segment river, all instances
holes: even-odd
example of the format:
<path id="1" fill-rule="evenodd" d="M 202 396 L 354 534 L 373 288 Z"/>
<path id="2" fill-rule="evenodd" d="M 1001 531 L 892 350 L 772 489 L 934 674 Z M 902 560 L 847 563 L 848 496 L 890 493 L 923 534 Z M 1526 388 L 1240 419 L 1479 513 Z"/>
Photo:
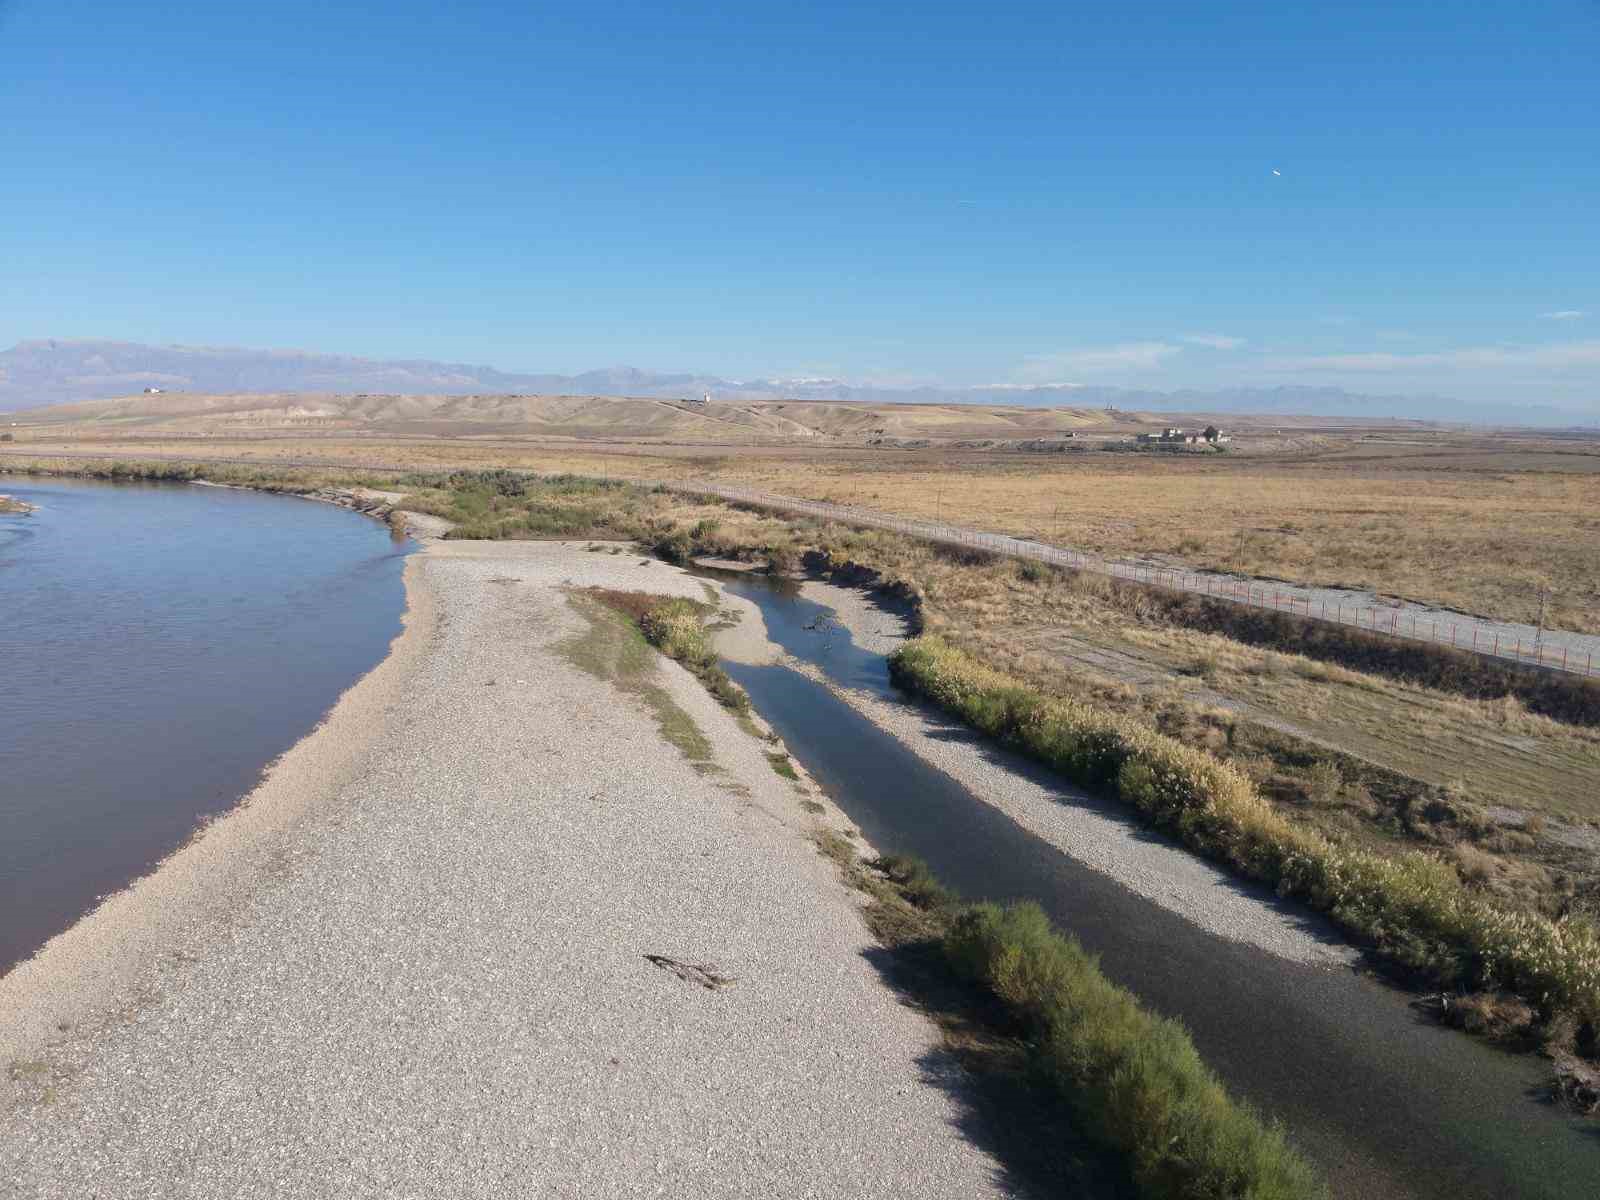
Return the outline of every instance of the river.
<path id="1" fill-rule="evenodd" d="M 924 858 L 943 882 L 970 898 L 1034 900 L 1100 958 L 1104 971 L 1158 1011 L 1183 1021 L 1203 1055 L 1233 1091 L 1284 1122 L 1296 1141 L 1329 1175 L 1336 1195 L 1361 1195 L 1372 1200 L 1502 1200 L 1506 1197 L 1569 1198 L 1600 1193 L 1600 1125 L 1567 1115 L 1541 1098 L 1548 1070 L 1533 1056 L 1508 1054 L 1433 1023 L 1413 1010 L 1409 995 L 1353 971 L 1301 964 L 1207 932 L 1037 837 L 922 759 L 820 683 L 782 665 L 752 666 L 729 662 L 727 668 L 813 777 L 880 851 Z M 760 605 L 772 641 L 843 686 L 894 697 L 884 658 L 858 647 L 826 607 L 760 577 L 721 574 L 723 584 Z M 1039 768 L 950 727 L 946 735 L 1015 770 L 1048 780 Z"/>
<path id="2" fill-rule="evenodd" d="M 380 661 L 399 629 L 406 602 L 401 574 L 408 545 L 376 521 L 337 507 L 290 497 L 195 485 L 116 483 L 0 476 L 0 490 L 37 506 L 30 515 L 0 515 L 0 923 L 0 974 L 74 922 L 103 895 L 126 886 L 250 791 L 265 766 L 313 728 L 342 692 Z"/>

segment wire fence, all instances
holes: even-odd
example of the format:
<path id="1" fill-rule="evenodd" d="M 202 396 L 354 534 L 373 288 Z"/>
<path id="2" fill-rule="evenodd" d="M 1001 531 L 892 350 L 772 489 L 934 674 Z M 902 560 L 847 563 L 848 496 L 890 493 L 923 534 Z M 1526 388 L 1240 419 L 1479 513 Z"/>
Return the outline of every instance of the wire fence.
<path id="1" fill-rule="evenodd" d="M 1131 563 L 1009 535 L 971 530 L 943 523 L 909 519 L 867 509 L 803 499 L 705 481 L 661 481 L 656 485 L 675 492 L 714 497 L 785 513 L 808 515 L 861 527 L 893 531 L 924 540 L 958 546 L 1100 574 L 1139 583 L 1346 626 L 1381 635 L 1451 647 L 1489 657 L 1586 677 L 1600 676 L 1600 665 L 1592 649 L 1547 643 L 1540 631 L 1509 629 L 1492 623 L 1388 606 L 1370 605 L 1302 593 L 1290 586 L 1256 582 L 1219 574 Z"/>

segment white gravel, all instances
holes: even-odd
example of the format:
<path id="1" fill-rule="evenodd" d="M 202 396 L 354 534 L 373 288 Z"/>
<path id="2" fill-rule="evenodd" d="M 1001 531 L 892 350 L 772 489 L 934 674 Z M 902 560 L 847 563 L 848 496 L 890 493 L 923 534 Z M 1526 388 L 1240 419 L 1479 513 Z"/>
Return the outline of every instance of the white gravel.
<path id="1" fill-rule="evenodd" d="M 0 1116 L 0 1194 L 19 1197 L 976 1196 L 1000 1194 L 995 1163 L 960 1135 L 961 1087 L 929 1024 L 898 1001 L 863 955 L 870 946 L 852 897 L 809 843 L 794 784 L 773 773 L 764 751 L 677 666 L 662 662 L 659 681 L 711 740 L 721 772 L 702 774 L 661 738 L 643 707 L 565 661 L 556 645 L 584 627 L 556 585 L 566 581 L 702 595 L 701 583 L 659 563 L 551 544 L 442 543 L 413 558 L 406 574 L 416 608 L 394 657 L 343 699 L 327 723 L 276 766 L 251 803 L 0 982 L 0 1041 L 14 1082 Z M 649 963 L 648 953 L 714 967 L 734 984 L 712 991 Z"/>
<path id="2" fill-rule="evenodd" d="M 1132 819 L 1126 807 L 1072 787 L 1030 761 L 982 741 L 969 730 L 930 707 L 835 686 L 816 670 L 790 659 L 789 664 L 821 682 L 920 757 L 1057 849 L 1213 934 L 1248 944 L 1297 962 L 1333 966 L 1355 963 L 1358 955 L 1332 926 L 1299 906 L 1279 901 L 1268 889 L 1247 885 L 1178 845 L 1154 836 Z M 903 620 L 873 602 L 865 591 L 810 580 L 802 588 L 806 598 L 830 607 L 858 645 L 877 653 L 890 653 L 907 632 Z"/>

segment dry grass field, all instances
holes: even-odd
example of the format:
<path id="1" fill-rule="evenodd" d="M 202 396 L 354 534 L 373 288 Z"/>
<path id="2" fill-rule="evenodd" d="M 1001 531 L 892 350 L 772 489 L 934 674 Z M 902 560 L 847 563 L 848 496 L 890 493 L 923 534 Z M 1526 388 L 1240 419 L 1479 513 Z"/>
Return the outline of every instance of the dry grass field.
<path id="1" fill-rule="evenodd" d="M 41 429 L 20 441 L 17 449 L 215 456 L 391 464 L 415 468 L 503 466 L 629 478 L 702 478 L 1029 536 L 1089 551 L 1154 558 L 1308 583 L 1359 587 L 1453 609 L 1531 623 L 1538 618 L 1541 590 L 1548 589 L 1546 620 L 1553 627 L 1600 633 L 1600 440 L 1354 431 L 1318 435 L 1311 444 L 1245 436 L 1230 454 L 1109 453 L 1093 450 L 1040 454 L 943 448 L 892 450 L 851 443 L 792 445 L 667 444 L 657 441 L 589 438 L 557 441 L 502 436 L 400 437 L 385 434 L 173 437 L 75 429 L 70 437 Z"/>

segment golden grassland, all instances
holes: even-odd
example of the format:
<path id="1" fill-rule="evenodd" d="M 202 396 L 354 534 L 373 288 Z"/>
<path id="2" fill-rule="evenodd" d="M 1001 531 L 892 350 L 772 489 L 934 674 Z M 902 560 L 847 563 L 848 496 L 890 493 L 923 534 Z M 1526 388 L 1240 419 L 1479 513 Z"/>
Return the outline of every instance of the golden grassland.
<path id="1" fill-rule="evenodd" d="M 668 446 L 577 441 L 555 445 L 484 439 L 296 438 L 235 440 L 204 438 L 206 456 L 390 464 L 414 468 L 502 466 L 636 479 L 702 478 L 1028 536 L 1098 553 L 1153 556 L 1198 566 L 1318 584 L 1352 586 L 1505 619 L 1534 622 L 1542 589 L 1549 589 L 1545 619 L 1553 627 L 1600 633 L 1600 449 L 1529 449 L 1519 443 L 1461 454 L 1335 453 L 1298 457 L 1081 453 L 1042 455 Z M 80 449 L 140 455 L 202 452 L 195 439 L 78 443 Z"/>
<path id="2" fill-rule="evenodd" d="M 1600 475 L 1549 471 L 1506 474 L 1423 472 L 1373 464 L 1262 463 L 1246 458 L 1091 454 L 1024 462 L 882 467 L 861 464 L 735 463 L 706 472 L 777 491 L 1021 534 L 1098 553 L 1164 556 L 1195 566 L 1329 585 L 1352 586 L 1515 620 L 1536 620 L 1540 587 L 1553 589 L 1547 619 L 1560 627 L 1600 631 Z"/>

